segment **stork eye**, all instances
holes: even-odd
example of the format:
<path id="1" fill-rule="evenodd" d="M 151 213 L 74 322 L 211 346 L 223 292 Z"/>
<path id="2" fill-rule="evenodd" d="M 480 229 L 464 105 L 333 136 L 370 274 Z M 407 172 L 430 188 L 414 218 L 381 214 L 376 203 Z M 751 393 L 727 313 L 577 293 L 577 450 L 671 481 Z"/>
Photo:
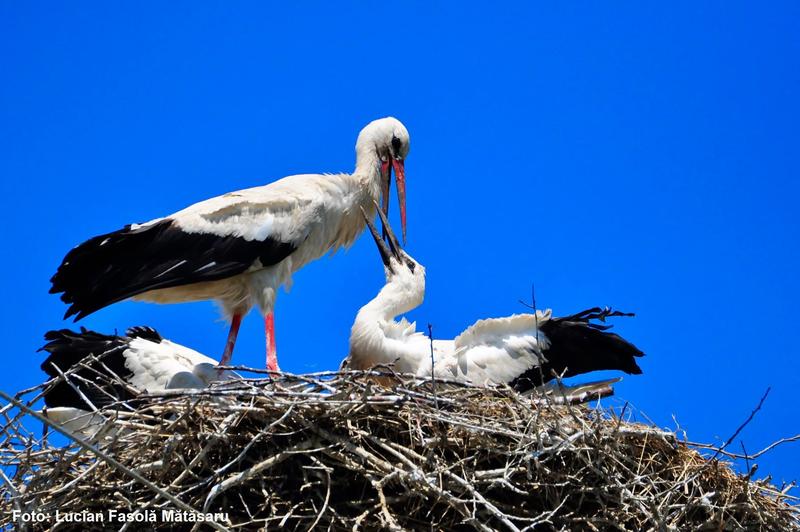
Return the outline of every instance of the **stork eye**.
<path id="1" fill-rule="evenodd" d="M 413 273 L 415 272 L 416 263 L 410 260 L 406 260 L 406 263 L 410 271 Z"/>
<path id="2" fill-rule="evenodd" d="M 402 143 L 399 138 L 395 137 L 393 137 L 391 142 L 393 151 L 395 155 L 399 154 L 401 149 Z"/>

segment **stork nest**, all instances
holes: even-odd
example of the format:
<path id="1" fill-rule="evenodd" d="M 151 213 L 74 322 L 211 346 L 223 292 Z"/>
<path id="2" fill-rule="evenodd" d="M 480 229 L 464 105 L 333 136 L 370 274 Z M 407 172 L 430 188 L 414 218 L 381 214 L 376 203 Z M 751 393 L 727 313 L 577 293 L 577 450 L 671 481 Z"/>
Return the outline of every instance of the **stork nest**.
<path id="1" fill-rule="evenodd" d="M 230 381 L 199 392 L 155 394 L 108 416 L 108 431 L 93 438 L 91 448 L 46 431 L 32 430 L 37 421 L 18 404 L 7 404 L 0 453 L 2 484 L 0 502 L 0 527 L 20 526 L 20 514 L 39 514 L 41 522 L 28 522 L 29 529 L 126 530 L 151 529 L 288 529 L 573 530 L 800 530 L 797 500 L 784 489 L 733 472 L 722 449 L 699 448 L 651 425 L 631 422 L 629 412 L 564 403 L 556 393 L 521 395 L 508 388 L 488 389 L 450 383 L 408 380 L 388 387 L 378 386 L 364 371 Z M 31 406 L 41 394 L 45 385 L 18 393 L 19 402 Z M 70 514 L 82 516 L 82 523 L 64 521 Z M 102 515 L 102 522 L 86 522 L 89 515 Z M 192 524 L 194 518 L 215 520 Z"/>

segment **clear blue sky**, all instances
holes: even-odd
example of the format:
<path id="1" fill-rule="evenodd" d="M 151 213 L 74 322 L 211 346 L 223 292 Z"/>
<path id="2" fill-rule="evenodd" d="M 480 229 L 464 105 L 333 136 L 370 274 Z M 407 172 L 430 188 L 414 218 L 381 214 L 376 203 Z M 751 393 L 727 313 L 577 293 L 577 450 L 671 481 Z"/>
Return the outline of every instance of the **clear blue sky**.
<path id="1" fill-rule="evenodd" d="M 800 5 L 788 1 L 749 7 L 737 2 L 670 3 L 668 8 L 629 4 L 510 5 L 490 10 L 466 3 L 194 2 L 3 3 L 0 9 L 0 173 L 2 179 L 4 371 L 0 372 L 0 388 L 10 392 L 40 382 L 42 333 L 72 324 L 60 320 L 66 306 L 48 292 L 50 276 L 71 247 L 92 236 L 175 211 L 198 200 L 297 173 L 351 171 L 356 134 L 369 120 L 391 114 L 407 124 L 413 143 L 407 163 L 409 252 L 428 268 L 426 303 L 410 315 L 423 326 L 431 321 L 436 337 L 451 337 L 478 318 L 520 313 L 535 281 L 539 303 L 565 315 L 595 305 L 611 305 L 639 316 L 619 322 L 617 330 L 645 350 L 644 375 L 625 378 L 614 402 L 630 401 L 659 425 L 674 427 L 673 415 L 693 440 L 724 441 L 748 415 L 768 385 L 773 390 L 761 413 L 741 435 L 749 451 L 799 431 L 800 360 L 798 356 L 800 143 Z M 294 372 L 334 369 L 347 352 L 349 327 L 356 312 L 383 284 L 382 270 L 372 242 L 365 234 L 350 251 L 313 263 L 297 274 L 291 294 L 280 294 L 276 313 L 279 356 L 283 369 Z M 164 307 L 125 302 L 96 313 L 80 324 L 106 333 L 141 324 L 156 326 L 165 336 L 217 357 L 227 332 L 211 302 Z M 263 325 L 256 313 L 246 318 L 233 361 L 254 366 L 264 365 Z M 760 474 L 772 473 L 777 481 L 800 478 L 800 444 L 789 444 L 760 459 Z"/>

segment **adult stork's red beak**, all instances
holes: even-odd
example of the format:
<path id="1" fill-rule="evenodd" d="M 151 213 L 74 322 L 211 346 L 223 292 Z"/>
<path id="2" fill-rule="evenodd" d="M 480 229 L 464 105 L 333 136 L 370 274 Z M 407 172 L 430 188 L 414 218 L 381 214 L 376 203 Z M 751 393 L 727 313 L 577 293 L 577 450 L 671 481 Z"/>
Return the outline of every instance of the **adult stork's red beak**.
<path id="1" fill-rule="evenodd" d="M 406 208 L 405 201 L 406 197 L 405 182 L 404 161 L 396 159 L 390 157 L 390 159 L 381 163 L 382 189 L 382 200 L 381 208 L 384 214 L 388 217 L 389 209 L 389 195 L 391 184 L 391 170 L 393 167 L 397 186 L 397 192 L 400 211 L 402 235 L 404 246 L 406 242 Z M 383 234 L 385 238 L 386 231 L 384 227 Z"/>

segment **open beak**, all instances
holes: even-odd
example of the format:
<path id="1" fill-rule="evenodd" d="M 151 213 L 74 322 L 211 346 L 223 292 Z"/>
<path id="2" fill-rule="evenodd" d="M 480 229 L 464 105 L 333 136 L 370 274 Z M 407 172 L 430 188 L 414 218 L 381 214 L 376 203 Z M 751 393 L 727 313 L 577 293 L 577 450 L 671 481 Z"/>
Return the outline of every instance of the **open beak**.
<path id="1" fill-rule="evenodd" d="M 400 208 L 401 226 L 403 242 L 405 245 L 406 241 L 406 194 L 405 183 L 404 160 L 394 160 L 393 158 L 392 163 L 395 173 L 395 178 L 397 186 L 398 203 Z"/>
<path id="2" fill-rule="evenodd" d="M 389 210 L 389 196 L 391 185 L 391 170 L 394 169 L 395 177 L 397 188 L 398 201 L 400 209 L 401 225 L 402 235 L 404 245 L 406 242 L 406 207 L 405 200 L 406 199 L 404 161 L 398 160 L 392 158 L 388 161 L 381 162 L 381 179 L 382 183 L 381 198 L 381 209 L 386 216 L 388 216 Z M 382 235 L 386 236 L 385 228 Z"/>
<path id="3" fill-rule="evenodd" d="M 383 263 L 390 271 L 394 273 L 390 261 L 392 253 L 382 237 L 379 234 L 376 228 L 362 208 L 362 215 L 363 215 L 370 232 L 377 246 Z M 377 210 L 381 213 L 380 209 Z"/>
<path id="4" fill-rule="evenodd" d="M 392 162 L 391 160 L 381 161 L 381 207 L 380 207 L 386 216 L 388 216 L 389 208 L 389 194 L 391 186 L 391 168 Z M 384 231 L 384 237 L 385 235 L 385 229 Z"/>
<path id="5" fill-rule="evenodd" d="M 401 247 L 389 223 L 388 219 L 381 209 L 376 209 L 383 225 L 383 232 L 387 239 L 392 253 L 397 260 L 401 260 Z"/>

